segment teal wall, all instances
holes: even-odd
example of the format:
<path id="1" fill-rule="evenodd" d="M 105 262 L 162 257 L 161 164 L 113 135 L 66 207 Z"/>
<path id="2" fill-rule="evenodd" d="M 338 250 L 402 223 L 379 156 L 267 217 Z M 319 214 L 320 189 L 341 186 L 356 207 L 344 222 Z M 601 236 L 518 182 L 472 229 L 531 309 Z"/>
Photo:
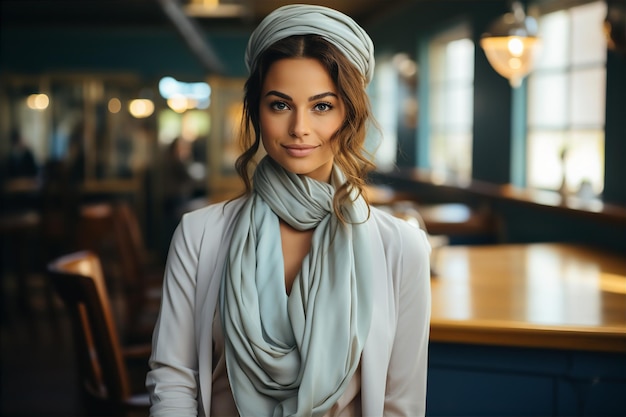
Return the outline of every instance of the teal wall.
<path id="1" fill-rule="evenodd" d="M 14 73 L 34 74 L 50 72 L 127 72 L 138 74 L 146 79 L 159 78 L 165 75 L 175 75 L 181 79 L 198 80 L 207 76 L 208 72 L 194 56 L 182 38 L 176 31 L 164 29 L 142 30 L 109 28 L 103 29 L 70 28 L 66 29 L 50 29 L 37 31 L 22 29 L 2 29 L 0 33 L 0 64 L 3 71 Z M 247 74 L 243 59 L 243 53 L 248 37 L 248 33 L 220 33 L 205 36 L 207 40 L 221 60 L 226 70 L 225 75 L 239 77 Z"/>
<path id="2" fill-rule="evenodd" d="M 607 84 L 606 91 L 607 101 L 605 135 L 605 180 L 604 201 L 618 204 L 626 205 L 626 55 L 619 55 L 614 52 L 609 52 L 607 59 Z"/>
<path id="3" fill-rule="evenodd" d="M 430 343 L 426 415 L 431 416 L 475 416 L 479 417 L 496 416 L 622 416 L 626 414 L 626 396 L 622 395 L 626 388 L 626 354 L 618 353 L 549 349 L 434 343 Z"/>

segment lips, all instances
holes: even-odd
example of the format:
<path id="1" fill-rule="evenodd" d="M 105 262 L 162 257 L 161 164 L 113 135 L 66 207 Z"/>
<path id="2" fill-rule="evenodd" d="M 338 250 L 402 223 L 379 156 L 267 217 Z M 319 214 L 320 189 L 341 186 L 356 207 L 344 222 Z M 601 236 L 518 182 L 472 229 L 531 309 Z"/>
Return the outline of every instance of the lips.
<path id="1" fill-rule="evenodd" d="M 317 148 L 316 146 L 300 145 L 292 145 L 288 146 L 284 146 L 284 148 L 290 156 L 295 157 L 304 157 L 310 154 Z"/>

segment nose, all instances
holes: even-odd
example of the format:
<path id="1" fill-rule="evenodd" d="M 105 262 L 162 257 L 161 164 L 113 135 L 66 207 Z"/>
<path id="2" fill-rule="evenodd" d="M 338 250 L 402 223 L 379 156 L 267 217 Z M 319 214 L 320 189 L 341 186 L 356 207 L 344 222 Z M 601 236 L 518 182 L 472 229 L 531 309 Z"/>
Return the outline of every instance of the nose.
<path id="1" fill-rule="evenodd" d="M 293 114 L 289 135 L 295 138 L 301 138 L 309 134 L 310 132 L 309 116 L 307 110 L 296 110 Z"/>

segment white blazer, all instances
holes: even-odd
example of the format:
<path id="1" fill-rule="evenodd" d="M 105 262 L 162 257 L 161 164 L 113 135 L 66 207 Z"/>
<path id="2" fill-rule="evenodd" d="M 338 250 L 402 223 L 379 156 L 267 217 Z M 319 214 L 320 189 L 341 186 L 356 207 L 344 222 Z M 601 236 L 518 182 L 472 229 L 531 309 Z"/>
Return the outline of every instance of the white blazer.
<path id="1" fill-rule="evenodd" d="M 212 376 L 212 322 L 217 305 L 221 277 L 235 221 L 245 199 L 241 198 L 228 203 L 219 203 L 185 214 L 173 235 L 166 266 L 160 314 L 154 330 L 150 368 L 146 381 L 152 404 L 150 415 L 156 417 L 204 416 L 211 408 Z M 425 412 L 427 361 L 430 315 L 430 246 L 423 231 L 376 208 L 372 208 L 370 222 L 375 288 L 375 301 L 371 328 L 363 350 L 361 362 L 361 390 L 362 412 L 364 416 L 423 416 Z"/>

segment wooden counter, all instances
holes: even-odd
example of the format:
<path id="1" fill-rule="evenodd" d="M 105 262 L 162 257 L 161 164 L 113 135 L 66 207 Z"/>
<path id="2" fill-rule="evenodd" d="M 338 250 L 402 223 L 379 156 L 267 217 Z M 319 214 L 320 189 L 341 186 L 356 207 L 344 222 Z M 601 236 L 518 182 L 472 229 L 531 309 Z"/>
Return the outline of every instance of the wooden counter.
<path id="1" fill-rule="evenodd" d="M 522 245 L 448 246 L 437 249 L 433 256 L 433 265 L 438 274 L 432 280 L 432 303 L 431 340 L 435 342 L 460 343 L 615 352 L 626 352 L 626 256 L 619 256 L 584 247 L 565 244 L 520 244 Z"/>
<path id="2" fill-rule="evenodd" d="M 405 168 L 389 172 L 377 172 L 373 174 L 376 182 L 386 184 L 391 190 L 381 197 L 390 198 L 389 193 L 394 192 L 404 195 L 409 194 L 419 196 L 421 201 L 428 194 L 431 198 L 434 192 L 440 198 L 450 201 L 464 201 L 465 197 L 469 196 L 481 199 L 485 198 L 489 201 L 504 201 L 518 204 L 523 206 L 537 208 L 566 215 L 573 215 L 579 218 L 593 219 L 619 227 L 623 229 L 626 225 L 626 206 L 607 203 L 597 199 L 589 201 L 584 201 L 574 195 L 564 197 L 555 191 L 540 190 L 516 187 L 511 184 L 496 184 L 474 179 L 468 180 L 461 180 L 450 178 L 439 178 L 434 173 L 427 170 Z"/>

